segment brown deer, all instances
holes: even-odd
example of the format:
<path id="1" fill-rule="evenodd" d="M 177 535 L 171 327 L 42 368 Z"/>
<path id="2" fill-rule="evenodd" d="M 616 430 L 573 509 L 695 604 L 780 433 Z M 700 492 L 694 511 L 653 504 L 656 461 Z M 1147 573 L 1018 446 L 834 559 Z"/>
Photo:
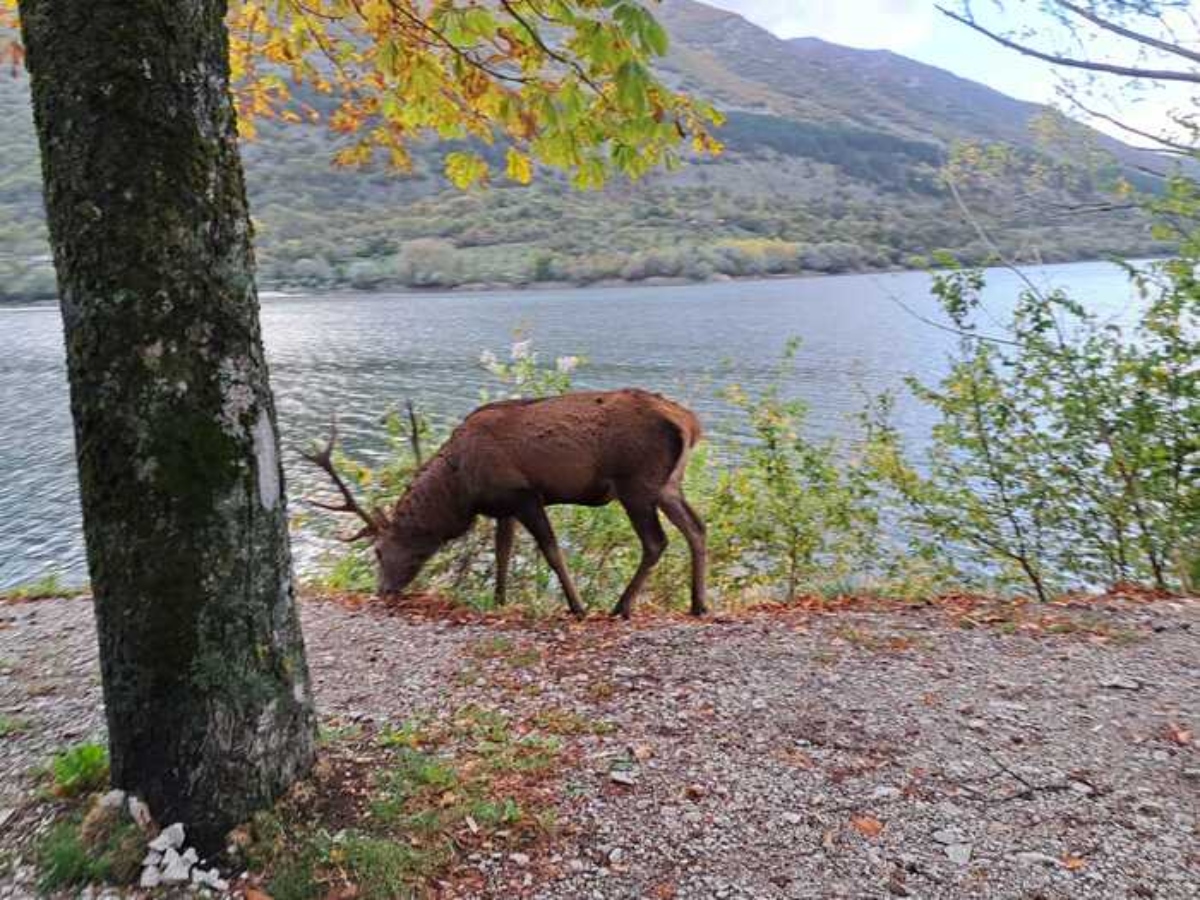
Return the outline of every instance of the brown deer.
<path id="1" fill-rule="evenodd" d="M 702 433 L 694 413 L 659 395 L 633 388 L 608 392 L 578 392 L 544 399 L 503 401 L 482 406 L 468 416 L 433 457 L 423 464 L 391 511 L 362 508 L 330 459 L 336 439 L 336 427 L 323 450 L 305 456 L 329 475 L 344 500 L 338 505 L 318 503 L 322 508 L 357 514 L 366 525 L 348 540 L 371 539 L 378 562 L 378 586 L 381 594 L 399 593 L 414 580 L 424 563 L 444 544 L 465 534 L 479 514 L 496 519 L 496 603 L 505 603 L 507 572 L 517 521 L 527 529 L 558 578 L 572 613 L 581 618 L 586 612 L 567 569 L 545 508 L 557 504 L 600 506 L 616 500 L 622 504 L 643 547 L 642 561 L 612 612 L 628 619 L 632 602 L 665 549 L 667 539 L 657 514 L 660 509 L 685 537 L 691 553 L 691 613 L 706 613 L 705 586 L 706 548 L 704 523 L 684 498 L 682 485 L 688 454 Z"/>

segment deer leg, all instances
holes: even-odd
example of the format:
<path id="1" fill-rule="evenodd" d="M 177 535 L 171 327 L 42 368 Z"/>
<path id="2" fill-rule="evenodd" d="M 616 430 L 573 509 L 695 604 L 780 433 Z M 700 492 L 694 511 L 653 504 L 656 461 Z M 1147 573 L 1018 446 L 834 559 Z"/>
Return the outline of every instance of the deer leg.
<path id="1" fill-rule="evenodd" d="M 511 517 L 501 517 L 496 521 L 495 542 L 495 556 L 496 560 L 495 581 L 495 605 L 500 606 L 506 605 L 506 590 L 509 565 L 515 534 L 515 520 Z"/>
<path id="2" fill-rule="evenodd" d="M 517 516 L 519 520 L 535 539 L 543 555 L 557 576 L 573 615 L 580 619 L 585 618 L 586 612 L 568 571 L 548 517 L 541 503 L 535 501 L 526 505 Z"/>
<path id="3" fill-rule="evenodd" d="M 631 605 L 634 598 L 641 589 L 650 572 L 661 557 L 667 543 L 667 538 L 658 519 L 657 510 L 654 504 L 633 504 L 621 501 L 642 544 L 643 551 L 642 558 L 634 575 L 613 610 L 611 615 L 629 619 L 631 612 Z"/>
<path id="4" fill-rule="evenodd" d="M 703 615 L 707 612 L 705 579 L 706 573 L 706 529 L 704 523 L 687 502 L 682 493 L 667 489 L 659 499 L 659 506 L 667 517 L 685 537 L 689 547 L 691 558 L 691 614 L 698 616 Z"/>

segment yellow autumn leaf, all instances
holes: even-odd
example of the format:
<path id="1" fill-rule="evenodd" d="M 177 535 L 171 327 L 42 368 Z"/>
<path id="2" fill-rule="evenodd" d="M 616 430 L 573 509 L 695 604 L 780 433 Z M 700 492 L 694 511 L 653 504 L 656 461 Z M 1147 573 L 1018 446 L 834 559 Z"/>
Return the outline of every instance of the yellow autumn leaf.
<path id="1" fill-rule="evenodd" d="M 530 158 L 513 148 L 509 148 L 506 158 L 507 164 L 507 178 L 522 184 L 529 184 L 532 179 L 532 164 Z"/>
<path id="2" fill-rule="evenodd" d="M 447 155 L 445 162 L 445 173 L 452 183 L 459 189 L 465 189 L 486 180 L 489 171 L 487 163 L 475 153 L 454 152 Z"/>

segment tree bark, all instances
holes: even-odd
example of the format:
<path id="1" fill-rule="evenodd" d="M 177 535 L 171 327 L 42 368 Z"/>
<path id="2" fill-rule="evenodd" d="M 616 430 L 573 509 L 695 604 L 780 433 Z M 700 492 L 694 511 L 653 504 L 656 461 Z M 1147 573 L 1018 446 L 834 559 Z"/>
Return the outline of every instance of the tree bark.
<path id="1" fill-rule="evenodd" d="M 231 102 L 224 0 L 21 0 L 20 11 L 42 157 L 46 203 L 64 327 L 88 558 L 95 603 L 114 785 L 141 794 L 161 823 L 184 821 L 190 841 L 211 852 L 230 828 L 270 802 L 311 766 L 314 753 L 314 711 L 292 586 L 286 510 L 274 409 L 260 335 L 251 232 Z"/>

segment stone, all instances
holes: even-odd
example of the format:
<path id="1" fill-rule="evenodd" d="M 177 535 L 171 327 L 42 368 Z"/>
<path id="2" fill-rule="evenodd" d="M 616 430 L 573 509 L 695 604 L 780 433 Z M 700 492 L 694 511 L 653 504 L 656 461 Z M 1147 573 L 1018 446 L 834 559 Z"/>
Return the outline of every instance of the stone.
<path id="1" fill-rule="evenodd" d="M 192 871 L 191 880 L 193 884 L 202 887 L 206 887 L 219 892 L 228 891 L 229 883 L 221 877 L 219 871 L 216 867 L 206 870 L 197 867 Z"/>
<path id="2" fill-rule="evenodd" d="M 790 825 L 800 825 L 804 819 L 799 813 L 790 812 L 788 813 L 784 813 L 782 817 L 784 822 Z"/>
<path id="3" fill-rule="evenodd" d="M 963 838 L 960 832 L 952 828 L 942 828 L 932 833 L 931 837 L 936 842 L 945 845 L 963 844 Z"/>
<path id="4" fill-rule="evenodd" d="M 150 850 L 143 859 L 142 862 L 143 867 L 156 866 L 160 864 L 163 855 L 159 852 L 154 850 Z"/>
<path id="5" fill-rule="evenodd" d="M 163 830 L 149 845 L 149 849 L 164 852 L 169 849 L 177 849 L 183 846 L 185 835 L 183 823 L 174 823 Z"/>
<path id="6" fill-rule="evenodd" d="M 1032 865 L 1039 865 L 1059 866 L 1059 860 L 1052 856 L 1040 852 L 1032 851 L 1023 851 L 1015 854 L 1012 858 L 1019 862 Z"/>
<path id="7" fill-rule="evenodd" d="M 880 800 L 894 799 L 900 797 L 901 793 L 900 789 L 894 786 L 886 785 L 876 787 L 872 792 L 871 799 Z"/>
<path id="8" fill-rule="evenodd" d="M 1108 689 L 1125 690 L 1140 690 L 1141 684 L 1138 680 L 1119 674 L 1114 674 L 1106 678 L 1101 682 L 1101 686 Z"/>
<path id="9" fill-rule="evenodd" d="M 190 864 L 195 865 L 199 860 L 198 854 L 194 847 L 189 847 L 181 854 L 182 858 Z"/>
<path id="10" fill-rule="evenodd" d="M 614 769 L 609 774 L 611 782 L 627 786 L 635 786 L 637 781 L 636 775 L 633 771 L 625 769 Z"/>
<path id="11" fill-rule="evenodd" d="M 164 854 L 162 862 L 162 882 L 167 883 L 182 883 L 188 881 L 191 868 L 191 864 L 173 848 L 168 848 Z"/>
<path id="12" fill-rule="evenodd" d="M 527 866 L 530 862 L 530 858 L 527 854 L 521 853 L 513 853 L 508 856 L 510 861 L 519 866 Z"/>
<path id="13" fill-rule="evenodd" d="M 157 887 L 161 882 L 161 874 L 157 866 L 148 866 L 143 871 L 139 883 L 139 887 L 146 889 L 151 889 Z"/>
<path id="14" fill-rule="evenodd" d="M 119 789 L 114 789 L 103 795 L 99 802 L 99 806 L 106 809 L 120 809 L 124 803 L 126 795 L 124 791 Z"/>
<path id="15" fill-rule="evenodd" d="M 608 854 L 608 860 L 610 864 L 615 865 L 620 863 L 624 856 L 624 851 L 620 848 L 613 848 Z"/>
<path id="16" fill-rule="evenodd" d="M 970 845 L 958 843 L 960 844 L 952 844 L 945 847 L 946 856 L 953 862 L 959 865 L 965 865 L 970 861 L 972 853 L 972 849 Z"/>
<path id="17" fill-rule="evenodd" d="M 129 795 L 127 801 L 127 806 L 130 817 L 139 828 L 144 832 L 149 831 L 153 824 L 153 820 L 147 805 L 136 796 Z"/>

